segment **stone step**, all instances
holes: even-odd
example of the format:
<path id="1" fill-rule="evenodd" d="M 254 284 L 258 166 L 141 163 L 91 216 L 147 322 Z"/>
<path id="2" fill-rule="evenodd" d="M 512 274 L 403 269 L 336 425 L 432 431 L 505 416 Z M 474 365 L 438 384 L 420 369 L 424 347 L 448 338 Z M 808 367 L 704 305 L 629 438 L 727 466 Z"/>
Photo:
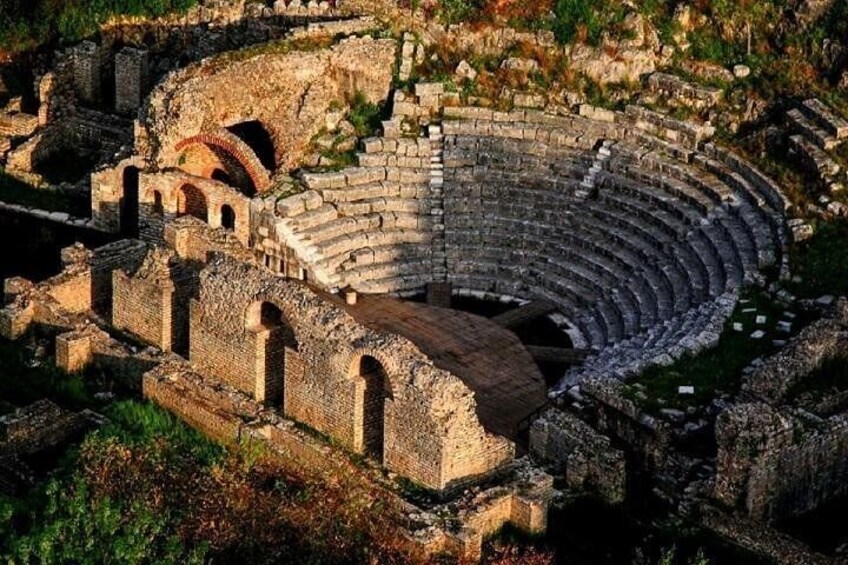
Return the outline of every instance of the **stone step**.
<path id="1" fill-rule="evenodd" d="M 848 138 L 848 121 L 835 113 L 832 109 L 818 99 L 813 98 L 804 101 L 800 108 L 805 114 L 816 122 L 823 129 L 831 135 L 840 140 Z"/>
<path id="2" fill-rule="evenodd" d="M 804 136 L 808 140 L 814 143 L 820 148 L 826 151 L 836 148 L 839 142 L 837 138 L 820 127 L 818 123 L 811 120 L 800 110 L 796 108 L 787 112 L 787 117 L 793 130 Z"/>

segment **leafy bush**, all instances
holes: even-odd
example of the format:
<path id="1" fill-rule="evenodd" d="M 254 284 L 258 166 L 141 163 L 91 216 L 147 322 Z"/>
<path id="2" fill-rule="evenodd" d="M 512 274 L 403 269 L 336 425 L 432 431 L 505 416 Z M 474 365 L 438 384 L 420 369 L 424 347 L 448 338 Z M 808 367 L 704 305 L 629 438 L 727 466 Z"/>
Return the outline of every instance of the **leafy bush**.
<path id="1" fill-rule="evenodd" d="M 96 33 L 100 24 L 113 16 L 124 15 L 156 17 L 175 12 L 182 12 L 196 4 L 196 0 L 4 0 L 0 4 L 0 48 L 14 51 L 28 48 L 55 37 L 71 41 Z"/>
<path id="2" fill-rule="evenodd" d="M 553 26 L 553 30 L 559 42 L 564 43 L 569 43 L 578 39 L 581 32 L 588 38 L 596 42 L 600 35 L 602 22 L 595 12 L 597 1 L 575 0 L 558 0 L 555 7 L 555 20 Z"/>
<path id="3" fill-rule="evenodd" d="M 450 24 L 475 19 L 481 14 L 486 2 L 482 0 L 441 0 L 439 6 L 439 15 L 442 20 Z"/>
<path id="4" fill-rule="evenodd" d="M 378 131 L 381 126 L 384 113 L 384 108 L 376 104 L 367 101 L 363 92 L 357 92 L 354 97 L 349 114 L 348 119 L 355 129 L 357 136 L 361 138 L 373 136 Z"/>

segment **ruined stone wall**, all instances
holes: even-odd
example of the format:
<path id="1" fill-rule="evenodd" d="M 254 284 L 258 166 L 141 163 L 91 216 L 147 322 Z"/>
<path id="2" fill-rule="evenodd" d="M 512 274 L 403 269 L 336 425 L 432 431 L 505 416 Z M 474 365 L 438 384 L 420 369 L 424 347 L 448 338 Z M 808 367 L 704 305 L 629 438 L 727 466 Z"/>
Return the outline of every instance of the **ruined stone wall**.
<path id="1" fill-rule="evenodd" d="M 152 344 L 164 351 L 186 352 L 188 345 L 188 303 L 197 291 L 197 274 L 186 264 L 178 260 L 174 252 L 156 249 L 149 252 L 136 271 L 126 272 L 120 269 L 113 271 L 113 316 L 112 325 L 118 329 L 126 331 L 145 342 Z"/>
<path id="2" fill-rule="evenodd" d="M 228 205 L 234 214 L 234 228 L 232 232 L 243 245 L 249 245 L 251 219 L 249 199 L 237 190 L 221 182 L 196 177 L 181 171 L 172 170 L 158 173 L 142 173 L 140 177 L 139 198 L 139 226 L 141 235 L 145 240 L 153 242 L 162 241 L 164 225 L 167 220 L 186 215 L 194 215 L 196 211 L 185 207 L 185 201 L 197 193 L 202 194 L 200 207 L 205 211 L 206 217 L 204 221 L 212 228 L 222 228 L 222 209 Z M 157 197 L 161 206 L 156 207 Z"/>
<path id="3" fill-rule="evenodd" d="M 135 270 L 144 258 L 148 248 L 145 244 L 137 240 L 122 240 L 94 250 L 91 265 L 91 284 L 92 310 L 103 318 L 106 322 L 111 322 L 112 308 L 112 272 L 116 269 Z"/>
<path id="4" fill-rule="evenodd" d="M 771 523 L 782 521 L 804 513 L 848 492 L 848 421 L 843 414 L 817 423 L 806 422 L 784 410 L 778 410 L 762 403 L 736 405 L 721 414 L 716 425 L 718 448 L 715 496 L 725 504 L 742 509 L 754 519 Z"/>
<path id="5" fill-rule="evenodd" d="M 622 384 L 618 381 L 599 379 L 583 382 L 582 390 L 588 397 L 596 401 L 594 408 L 597 419 L 597 431 L 604 435 L 618 440 L 625 445 L 638 463 L 648 469 L 659 469 L 664 465 L 669 452 L 671 437 L 671 430 L 665 422 L 660 421 L 641 411 L 633 401 L 625 397 Z"/>
<path id="6" fill-rule="evenodd" d="M 534 458 L 540 462 L 553 464 L 557 469 L 564 472 L 567 483 L 571 486 L 596 490 L 599 494 L 612 503 L 624 501 L 626 476 L 624 454 L 611 446 L 610 440 L 573 415 L 558 409 L 551 409 L 532 423 L 530 431 L 530 451 Z"/>
<path id="7" fill-rule="evenodd" d="M 115 55 L 115 81 L 116 85 L 115 108 L 118 113 L 129 115 L 134 115 L 140 107 L 147 90 L 148 70 L 148 52 L 144 50 L 126 47 Z"/>
<path id="8" fill-rule="evenodd" d="M 276 376 L 284 381 L 286 415 L 328 434 L 353 451 L 360 450 L 362 399 L 356 395 L 363 390 L 355 370 L 362 355 L 370 355 L 381 362 L 390 380 L 391 395 L 385 405 L 384 464 L 388 469 L 440 490 L 471 475 L 484 475 L 512 457 L 513 449 L 509 441 L 486 433 L 477 420 L 472 393 L 451 374 L 437 369 L 411 343 L 402 338 L 365 329 L 337 307 L 319 297 L 302 284 L 273 277 L 253 266 L 216 256 L 201 274 L 200 299 L 191 305 L 191 360 L 203 372 L 252 395 L 256 394 L 258 354 L 264 350 L 257 343 L 257 333 L 247 326 L 249 307 L 266 300 L 281 309 L 296 341 L 294 348 L 305 366 L 302 371 L 291 370 L 286 360 L 286 374 Z"/>
<path id="9" fill-rule="evenodd" d="M 99 45 L 91 41 L 83 41 L 72 49 L 73 70 L 74 84 L 77 95 L 81 101 L 90 105 L 97 105 L 101 99 L 101 70 L 103 53 Z"/>
<path id="10" fill-rule="evenodd" d="M 287 465 L 297 465 L 306 475 L 331 480 L 341 475 L 354 476 L 373 483 L 374 488 L 385 490 L 395 505 L 386 511 L 399 511 L 398 519 L 406 530 L 399 541 L 431 555 L 447 552 L 472 560 L 479 559 L 483 539 L 497 532 L 508 522 L 528 532 L 543 532 L 546 526 L 548 505 L 552 494 L 552 477 L 528 466 L 515 470 L 515 476 L 493 487 L 466 491 L 463 495 L 442 504 L 425 508 L 413 505 L 390 491 L 394 487 L 379 474 L 370 475 L 360 466 L 355 466 L 346 455 L 328 447 L 325 441 L 301 429 L 291 421 L 283 419 L 228 387 L 213 383 L 193 371 L 181 360 L 170 358 L 144 376 L 144 396 L 168 409 L 204 433 L 224 442 L 244 441 L 257 442 L 267 448 L 269 453 L 284 457 Z M 444 526 L 445 516 L 450 516 L 448 528 Z"/>
<path id="11" fill-rule="evenodd" d="M 786 400 L 786 396 L 792 387 L 800 383 L 818 367 L 825 359 L 848 354 L 848 341 L 843 334 L 844 320 L 826 318 L 817 321 L 805 328 L 796 336 L 777 354 L 768 358 L 742 385 L 745 390 L 770 403 L 781 403 Z"/>
<path id="12" fill-rule="evenodd" d="M 271 45 L 266 52 L 243 58 L 237 55 L 212 58 L 173 74 L 154 90 L 143 122 L 154 145 L 151 160 L 163 168 L 178 165 L 180 151 L 176 148 L 181 141 L 206 132 L 211 126 L 218 128 L 253 120 L 261 122 L 270 133 L 274 143 L 277 165 L 284 169 L 290 168 L 298 162 L 310 140 L 324 124 L 324 116 L 333 101 L 349 100 L 358 90 L 373 102 L 385 99 L 390 87 L 395 56 L 395 41 L 351 38 L 342 41 L 330 49 L 311 52 L 276 52 Z M 242 88 L 231 88 L 238 83 Z"/>
<path id="13" fill-rule="evenodd" d="M 36 285 L 23 279 L 14 278 L 7 280 L 5 288 L 7 303 L 0 318 L 0 327 L 4 336 L 13 339 L 19 337 L 34 323 L 54 333 L 80 324 L 84 314 L 94 312 L 108 322 L 111 315 L 111 271 L 119 267 L 130 268 L 142 259 L 146 248 L 141 242 L 125 240 L 103 246 L 94 250 L 87 250 L 81 245 L 75 245 L 62 250 L 63 270 L 59 274 Z"/>
<path id="14" fill-rule="evenodd" d="M 165 222 L 164 229 L 164 239 L 168 246 L 173 249 L 180 258 L 195 266 L 198 270 L 202 268 L 211 252 L 223 253 L 248 263 L 254 263 L 254 254 L 240 243 L 233 233 L 228 230 L 219 229 L 213 230 L 205 223 L 191 216 L 186 216 Z"/>

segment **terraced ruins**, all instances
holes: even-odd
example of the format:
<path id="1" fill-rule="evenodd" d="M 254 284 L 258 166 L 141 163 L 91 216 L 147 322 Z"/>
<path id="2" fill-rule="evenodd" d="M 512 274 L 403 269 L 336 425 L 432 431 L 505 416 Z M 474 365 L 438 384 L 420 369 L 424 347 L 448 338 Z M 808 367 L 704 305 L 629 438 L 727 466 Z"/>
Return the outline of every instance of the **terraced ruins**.
<path id="1" fill-rule="evenodd" d="M 438 39 L 426 27 L 400 34 L 384 18 L 353 3 L 210 3 L 193 9 L 154 42 L 146 24 L 66 48 L 37 81 L 37 116 L 14 100 L 0 117 L 0 148 L 6 173 L 29 183 L 53 183 L 47 171 L 75 147 L 91 174 L 61 182 L 64 191 L 86 195 L 91 217 L 6 203 L 5 208 L 108 235 L 115 241 L 89 250 L 79 244 L 62 250 L 62 271 L 46 280 L 6 279 L 0 331 L 6 340 L 48 335 L 59 367 L 71 373 L 97 368 L 223 444 L 253 443 L 305 472 L 327 479 L 358 460 L 364 482 L 388 492 L 403 518 L 402 545 L 419 554 L 479 559 L 485 540 L 508 524 L 530 533 L 543 533 L 565 493 L 590 492 L 616 506 L 656 500 L 676 516 L 750 552 L 784 563 L 825 563 L 830 559 L 782 526 L 848 494 L 843 405 L 798 392 L 826 360 L 844 356 L 845 301 L 832 296 L 799 302 L 791 293 L 793 251 L 814 229 L 783 185 L 752 162 L 752 153 L 726 142 L 709 120 L 680 116 L 658 101 L 706 110 L 722 103 L 723 90 L 658 72 L 646 74 L 643 98 L 611 108 L 513 91 L 496 103 L 463 93 L 450 81 L 426 77 L 425 53 Z M 848 128 L 839 111 L 812 97 L 786 110 L 786 126 L 770 130 L 827 194 L 838 195 L 845 172 L 837 162 Z M 724 350 L 741 351 L 729 378 L 698 377 L 691 363 Z M 501 68 L 531 77 L 539 62 L 505 55 Z M 39 418 L 23 411 L 2 425 L 18 435 L 18 421 Z M 825 197 L 822 214 L 840 214 L 838 196 Z M 212 36 L 208 43 L 189 41 L 184 27 Z M 51 414 L 60 408 L 45 404 L 29 409 Z"/>

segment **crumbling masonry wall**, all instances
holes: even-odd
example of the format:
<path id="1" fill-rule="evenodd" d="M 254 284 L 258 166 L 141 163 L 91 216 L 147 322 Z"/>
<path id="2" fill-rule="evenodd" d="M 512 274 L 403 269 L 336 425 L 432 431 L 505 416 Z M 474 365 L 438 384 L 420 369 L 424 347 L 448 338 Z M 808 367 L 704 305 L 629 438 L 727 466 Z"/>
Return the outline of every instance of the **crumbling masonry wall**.
<path id="1" fill-rule="evenodd" d="M 848 422 L 843 414 L 832 418 L 820 429 L 815 429 L 797 418 L 761 403 L 736 405 L 720 415 L 716 425 L 716 436 L 719 446 L 715 492 L 716 498 L 730 506 L 743 509 L 749 516 L 757 520 L 774 523 L 805 513 L 848 492 Z"/>
<path id="2" fill-rule="evenodd" d="M 795 406 L 798 401 L 788 393 L 812 375 L 824 359 L 848 354 L 848 342 L 845 338 L 848 302 L 840 299 L 833 314 L 808 326 L 780 352 L 766 360 L 744 385 L 747 396 L 753 400 L 732 406 L 719 415 L 716 423 L 717 465 L 714 496 L 729 506 L 741 509 L 755 519 L 773 523 L 806 513 L 833 499 L 848 494 L 848 412 L 816 414 L 816 406 Z"/>
<path id="3" fill-rule="evenodd" d="M 177 165 L 181 152 L 177 147 L 183 140 L 224 127 L 255 120 L 263 124 L 272 137 L 278 165 L 286 171 L 297 163 L 311 139 L 324 124 L 323 118 L 332 101 L 350 100 L 356 92 L 362 92 L 368 101 L 375 102 L 386 99 L 391 84 L 396 46 L 394 40 L 376 40 L 369 38 L 348 38 L 329 49 L 310 52 L 275 52 L 273 48 L 262 54 L 241 60 L 225 56 L 211 58 L 173 74 L 152 92 L 143 125 L 153 146 L 149 161 L 163 168 Z"/>
<path id="4" fill-rule="evenodd" d="M 282 311 L 284 323 L 290 327 L 296 345 L 285 350 L 285 370 L 275 377 L 284 381 L 283 414 L 329 435 L 354 452 L 362 449 L 362 385 L 355 370 L 362 355 L 368 355 L 380 361 L 388 376 L 391 393 L 385 404 L 384 427 L 384 467 L 435 489 L 444 489 L 458 481 L 490 472 L 512 458 L 514 446 L 506 439 L 485 432 L 477 419 L 473 394 L 454 376 L 436 368 L 413 344 L 400 336 L 378 333 L 359 325 L 344 311 L 296 281 L 282 280 L 256 267 L 221 256 L 215 256 L 201 274 L 199 300 L 191 302 L 191 360 L 202 373 L 229 384 L 255 397 L 265 395 L 261 361 L 264 357 L 263 337 L 248 324 L 250 309 L 258 303 L 269 302 Z"/>
<path id="5" fill-rule="evenodd" d="M 564 472 L 568 484 L 573 487 L 594 489 L 610 503 L 618 503 L 624 501 L 626 474 L 624 453 L 612 447 L 610 439 L 600 434 L 577 417 L 558 409 L 550 409 L 533 422 L 530 429 L 530 450 L 535 460 L 553 465 Z"/>
<path id="6" fill-rule="evenodd" d="M 144 261 L 134 272 L 117 269 L 113 272 L 113 327 L 126 331 L 145 342 L 152 344 L 164 351 L 187 352 L 189 340 L 188 305 L 197 290 L 197 273 L 178 258 L 173 251 L 156 248 L 148 253 Z"/>

